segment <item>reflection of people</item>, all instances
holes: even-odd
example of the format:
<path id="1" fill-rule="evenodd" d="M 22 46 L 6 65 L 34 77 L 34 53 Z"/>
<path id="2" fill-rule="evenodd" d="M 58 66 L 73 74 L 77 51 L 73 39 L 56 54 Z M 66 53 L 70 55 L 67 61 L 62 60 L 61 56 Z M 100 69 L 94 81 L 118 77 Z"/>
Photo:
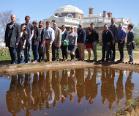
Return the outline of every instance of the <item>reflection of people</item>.
<path id="1" fill-rule="evenodd" d="M 84 73 L 84 69 L 76 69 L 76 73 L 74 74 L 76 74 L 77 82 L 77 87 L 76 85 L 78 99 L 78 103 L 81 103 L 81 101 L 85 95 L 85 84 Z"/>
<path id="2" fill-rule="evenodd" d="M 102 71 L 101 78 L 101 84 L 102 82 L 101 87 L 101 91 L 102 101 L 103 105 L 104 103 L 107 98 L 107 94 L 108 86 L 107 88 L 108 84 L 108 83 L 106 75 L 106 69 L 104 68 L 102 68 L 102 69 L 101 73 Z"/>
<path id="3" fill-rule="evenodd" d="M 123 71 L 121 70 L 119 70 L 119 75 L 116 85 L 116 90 L 117 100 L 118 104 L 119 102 L 124 96 L 124 92 L 123 88 L 124 90 L 123 81 Z"/>
<path id="4" fill-rule="evenodd" d="M 96 98 L 97 92 L 97 88 L 96 79 L 97 71 L 94 67 L 93 71 L 93 75 L 91 75 L 91 69 L 88 69 L 88 74 L 86 79 L 85 80 L 85 87 L 86 89 L 85 88 L 86 98 L 89 102 L 91 105 L 93 103 L 95 96 Z"/>
<path id="5" fill-rule="evenodd" d="M 62 73 L 62 78 L 60 84 L 61 82 L 61 87 L 62 97 L 61 101 L 62 103 L 65 102 L 65 98 L 67 97 L 68 93 L 68 73 L 67 75 L 68 71 L 67 70 L 63 70 Z"/>
<path id="6" fill-rule="evenodd" d="M 125 86 L 125 90 L 126 100 L 128 100 L 132 98 L 132 92 L 134 88 L 134 82 L 133 84 L 131 78 L 132 80 L 132 73 L 134 72 L 129 72 L 129 74 L 126 81 Z"/>
<path id="7" fill-rule="evenodd" d="M 102 99 L 102 103 L 104 103 L 106 99 L 107 99 L 109 103 L 109 107 L 111 110 L 114 101 L 116 100 L 116 96 L 114 82 L 115 74 L 115 70 L 113 69 L 107 69 L 109 68 L 106 69 L 102 68 L 102 79 L 101 77 L 102 81 L 101 91 Z"/>
<path id="8" fill-rule="evenodd" d="M 75 94 L 76 90 L 76 83 L 75 70 L 71 69 L 73 70 L 70 70 L 70 75 L 68 79 L 68 86 L 69 90 L 68 91 L 70 99 L 70 101 L 73 101 L 73 98 Z"/>
<path id="9" fill-rule="evenodd" d="M 21 104 L 19 100 L 19 97 L 17 92 L 18 86 L 17 88 L 18 83 L 17 76 L 13 75 L 12 77 L 11 75 L 11 80 L 10 87 L 6 94 L 6 101 L 7 107 L 9 112 L 12 113 L 13 116 L 16 116 L 17 113 L 20 112 L 21 108 Z"/>
<path id="10" fill-rule="evenodd" d="M 109 108 L 111 109 L 113 104 L 116 99 L 116 96 L 114 83 L 115 73 L 115 69 L 108 69 L 108 73 L 105 74 L 107 74 L 108 82 L 108 94 Z"/>
<path id="11" fill-rule="evenodd" d="M 52 87 L 54 91 L 55 95 L 55 97 L 53 105 L 56 106 L 56 103 L 60 100 L 61 96 L 61 87 L 60 80 L 61 82 L 60 72 L 58 71 L 53 71 L 52 74 Z"/>

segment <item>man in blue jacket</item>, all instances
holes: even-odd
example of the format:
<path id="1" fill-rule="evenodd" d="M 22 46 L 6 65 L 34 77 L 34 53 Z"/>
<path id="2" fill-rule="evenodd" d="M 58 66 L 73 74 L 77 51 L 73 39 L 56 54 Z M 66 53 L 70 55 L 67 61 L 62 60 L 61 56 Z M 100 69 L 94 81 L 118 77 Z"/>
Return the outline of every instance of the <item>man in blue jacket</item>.
<path id="1" fill-rule="evenodd" d="M 123 28 L 122 24 L 119 24 L 118 31 L 117 42 L 118 40 L 118 47 L 120 54 L 120 60 L 117 61 L 119 62 L 123 62 L 124 60 L 124 47 L 125 43 L 126 33 L 124 29 Z"/>

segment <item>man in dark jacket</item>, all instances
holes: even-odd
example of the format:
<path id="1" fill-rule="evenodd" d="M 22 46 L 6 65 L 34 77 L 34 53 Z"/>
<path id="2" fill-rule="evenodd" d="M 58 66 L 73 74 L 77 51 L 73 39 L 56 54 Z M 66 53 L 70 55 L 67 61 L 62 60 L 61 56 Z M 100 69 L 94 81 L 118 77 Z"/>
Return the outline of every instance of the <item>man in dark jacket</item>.
<path id="1" fill-rule="evenodd" d="M 6 47 L 10 48 L 9 49 L 11 60 L 11 64 L 13 64 L 17 63 L 17 54 L 16 47 L 18 46 L 16 46 L 20 31 L 20 27 L 19 26 L 16 22 L 16 16 L 15 15 L 11 15 L 11 22 L 7 24 L 5 34 L 5 41 Z"/>
<path id="2" fill-rule="evenodd" d="M 77 31 L 78 36 L 77 40 L 77 44 L 79 52 L 79 60 L 84 60 L 84 53 L 85 45 L 86 33 L 84 29 L 83 29 L 81 25 L 79 25 L 79 27 Z"/>
<path id="3" fill-rule="evenodd" d="M 115 23 L 115 21 L 112 17 L 111 22 L 111 24 L 109 28 L 111 31 L 113 35 L 113 38 L 111 50 L 112 50 L 111 59 L 114 63 L 115 60 L 115 57 L 116 53 L 115 46 L 117 39 L 118 33 L 118 29 Z"/>
<path id="4" fill-rule="evenodd" d="M 25 63 L 29 63 L 31 60 L 31 52 L 30 54 L 31 50 L 31 43 L 33 35 L 33 26 L 30 22 L 30 16 L 26 16 L 25 19 L 26 30 L 29 36 L 28 37 L 25 49 Z"/>
<path id="5" fill-rule="evenodd" d="M 91 33 L 92 42 L 92 48 L 94 56 L 94 57 L 93 61 L 96 62 L 97 60 L 97 44 L 99 41 L 99 35 L 97 31 L 95 30 L 95 26 L 93 22 L 92 24 L 91 22 L 90 27 L 92 34 Z"/>
<path id="6" fill-rule="evenodd" d="M 105 61 L 105 57 L 106 57 L 106 61 L 110 60 L 111 56 L 110 58 L 111 54 L 111 48 L 113 37 L 112 33 L 109 29 L 107 24 L 104 25 L 104 30 L 102 34 L 102 62 Z"/>

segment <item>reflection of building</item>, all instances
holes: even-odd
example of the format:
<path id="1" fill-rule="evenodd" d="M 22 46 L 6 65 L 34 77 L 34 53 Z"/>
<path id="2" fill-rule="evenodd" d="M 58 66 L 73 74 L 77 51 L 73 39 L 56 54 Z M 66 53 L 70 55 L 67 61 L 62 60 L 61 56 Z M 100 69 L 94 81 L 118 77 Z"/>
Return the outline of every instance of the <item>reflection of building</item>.
<path id="1" fill-rule="evenodd" d="M 57 23 L 59 27 L 63 25 L 63 24 L 68 27 L 70 26 L 74 26 L 77 27 L 79 23 L 80 24 L 84 25 L 82 26 L 84 27 L 88 27 L 91 22 L 93 22 L 96 26 L 98 28 L 102 28 L 104 24 L 110 24 L 111 22 L 111 18 L 113 17 L 111 12 L 109 12 L 103 11 L 103 13 L 99 15 L 95 15 L 94 13 L 94 9 L 93 8 L 89 8 L 89 12 L 88 16 L 84 16 L 84 12 L 80 9 L 74 6 L 70 5 L 67 5 L 63 6 L 56 10 L 53 16 L 49 17 L 48 20 L 53 21 L 51 20 L 55 20 Z M 129 19 L 119 18 L 115 18 L 116 23 L 123 23 L 125 26 L 130 22 Z"/>

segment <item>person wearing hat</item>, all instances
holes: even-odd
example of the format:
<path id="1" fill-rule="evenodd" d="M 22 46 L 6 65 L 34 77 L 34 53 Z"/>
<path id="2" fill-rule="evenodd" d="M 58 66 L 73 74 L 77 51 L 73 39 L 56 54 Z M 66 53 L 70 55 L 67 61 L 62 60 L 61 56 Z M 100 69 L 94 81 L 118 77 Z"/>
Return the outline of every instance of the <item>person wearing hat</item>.
<path id="1" fill-rule="evenodd" d="M 123 62 L 124 60 L 124 46 L 125 44 L 126 32 L 123 27 L 122 24 L 119 24 L 118 31 L 117 41 L 118 43 L 118 47 L 120 55 L 120 60 L 119 58 L 118 62 Z"/>
<path id="2" fill-rule="evenodd" d="M 84 53 L 85 45 L 86 33 L 84 29 L 83 30 L 82 25 L 79 25 L 77 31 L 78 36 L 77 39 L 77 47 L 79 51 L 79 60 L 84 60 Z"/>

